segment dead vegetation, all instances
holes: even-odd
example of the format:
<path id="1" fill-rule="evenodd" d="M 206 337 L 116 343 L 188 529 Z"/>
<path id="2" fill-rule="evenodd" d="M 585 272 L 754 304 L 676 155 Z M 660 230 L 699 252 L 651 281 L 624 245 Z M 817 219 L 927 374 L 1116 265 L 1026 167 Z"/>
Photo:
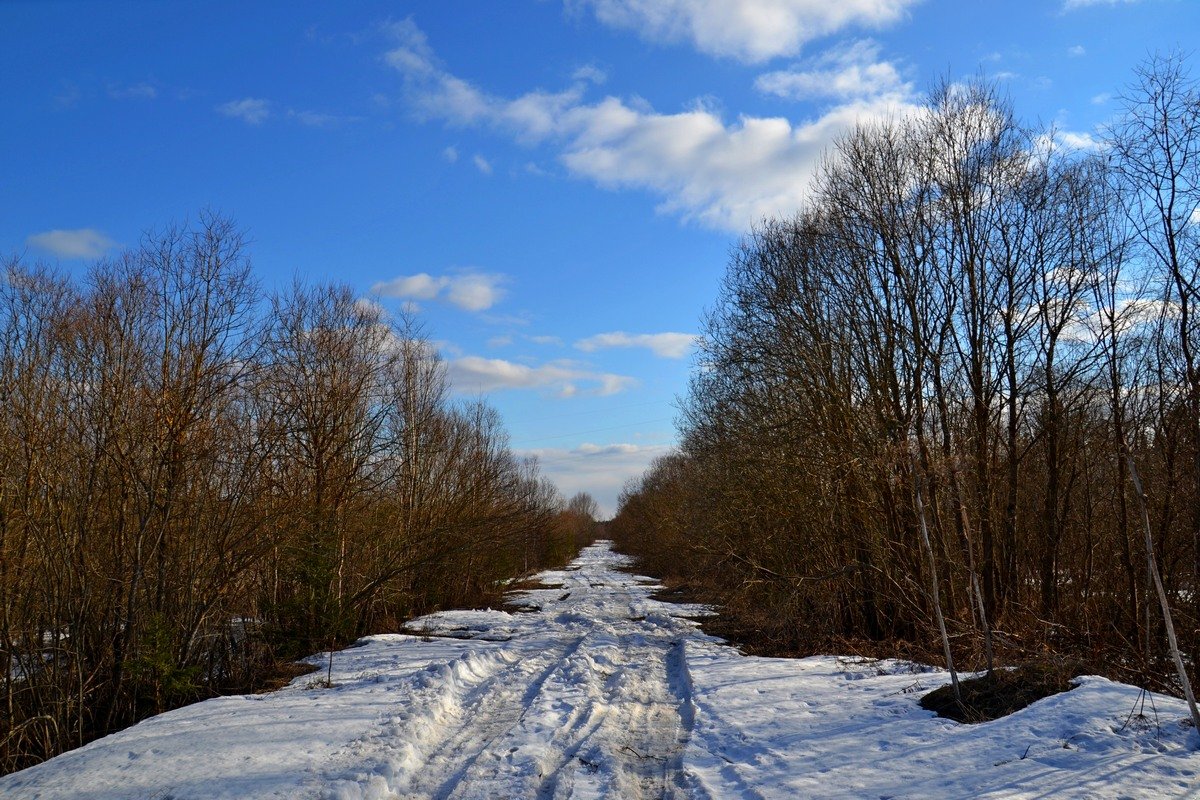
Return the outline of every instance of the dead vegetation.
<path id="1" fill-rule="evenodd" d="M 347 643 L 363 633 L 394 630 L 409 616 L 438 608 L 499 600 L 498 581 L 566 562 L 591 531 L 586 496 L 569 507 L 533 464 L 513 454 L 498 414 L 481 401 L 464 403 L 449 398 L 445 366 L 413 317 L 394 316 L 342 285 L 297 283 L 268 296 L 253 278 L 245 240 L 230 220 L 205 213 L 196 224 L 148 233 L 136 248 L 97 263 L 78 279 L 16 257 L 0 262 L 0 771 L 19 769 L 168 708 L 225 691 L 246 692 L 277 685 L 295 675 L 291 660 Z"/>
<path id="2" fill-rule="evenodd" d="M 1035 665 L 1002 675 L 1001 665 L 1068 662 L 1124 681 L 1187 693 L 1187 664 L 1200 663 L 1200 531 L 1200 243 L 1195 233 L 1200 206 L 1200 94 L 1180 55 L 1167 55 L 1140 66 L 1101 150 L 1083 152 L 1055 145 L 1054 131 L 1023 123 L 997 88 L 979 82 L 936 86 L 922 115 L 862 125 L 842 138 L 809 190 L 811 202 L 791 219 L 764 220 L 732 254 L 719 298 L 704 321 L 696 369 L 681 408 L 681 447 L 627 486 L 609 532 L 643 569 L 723 611 L 708 627 L 759 653 L 896 655 L 994 676 L 959 686 L 982 709 L 1023 702 L 1023 679 L 1034 695 L 1063 683 Z"/>

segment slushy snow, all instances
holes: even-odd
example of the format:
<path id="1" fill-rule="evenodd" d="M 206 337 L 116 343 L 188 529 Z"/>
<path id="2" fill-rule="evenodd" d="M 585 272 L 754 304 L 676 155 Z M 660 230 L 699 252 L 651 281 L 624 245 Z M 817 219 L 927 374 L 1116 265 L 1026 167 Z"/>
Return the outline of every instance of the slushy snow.
<path id="1" fill-rule="evenodd" d="M 693 619 L 705 610 L 652 600 L 653 581 L 619 571 L 627 562 L 600 541 L 565 569 L 538 576 L 548 587 L 514 595 L 527 612 L 455 611 L 426 616 L 411 624 L 412 635 L 373 635 L 334 655 L 332 688 L 319 685 L 324 672 L 303 676 L 273 694 L 217 698 L 164 714 L 32 768 L 0 778 L 0 797 L 39 799 L 213 800 L 217 798 L 489 798 L 1058 798 L 1200 798 L 1200 758 L 1182 701 L 1161 696 L 1139 703 L 1139 689 L 1092 676 L 1079 678 L 1076 688 L 991 723 L 963 725 L 935 717 L 917 705 L 920 695 L 949 681 L 946 672 L 904 662 L 822 656 L 795 660 L 747 657 L 700 631 Z"/>

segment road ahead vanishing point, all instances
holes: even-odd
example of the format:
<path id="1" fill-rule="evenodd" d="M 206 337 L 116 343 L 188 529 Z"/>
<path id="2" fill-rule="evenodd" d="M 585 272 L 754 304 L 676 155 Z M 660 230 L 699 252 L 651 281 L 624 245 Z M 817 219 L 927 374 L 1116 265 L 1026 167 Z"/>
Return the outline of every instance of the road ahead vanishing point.
<path id="1" fill-rule="evenodd" d="M 321 669 L 272 694 L 217 698 L 170 712 L 24 771 L 0 778 L 0 796 L 36 800 L 224 800 L 257 798 L 321 800 L 583 798 L 896 798 L 1195 797 L 1200 757 L 1191 746 L 1183 701 L 1156 695 L 1157 720 L 1129 720 L 1140 690 L 1093 676 L 1079 679 L 1077 688 L 990 723 L 965 726 L 935 717 L 918 706 L 919 696 L 949 680 L 946 672 L 906 662 L 827 656 L 798 659 L 750 658 L 700 631 L 693 618 L 706 610 L 653 600 L 654 582 L 621 571 L 628 561 L 599 541 L 566 568 L 541 574 L 544 587 L 513 594 L 518 611 L 448 611 L 412 622 L 413 633 L 372 636 L 334 655 L 331 687 Z"/>

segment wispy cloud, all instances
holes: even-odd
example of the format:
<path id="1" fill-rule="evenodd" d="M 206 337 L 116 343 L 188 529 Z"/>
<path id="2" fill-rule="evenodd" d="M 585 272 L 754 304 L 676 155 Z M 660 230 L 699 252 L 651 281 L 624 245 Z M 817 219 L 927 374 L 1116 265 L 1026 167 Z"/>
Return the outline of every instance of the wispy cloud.
<path id="1" fill-rule="evenodd" d="M 490 162 L 488 162 L 481 154 L 475 154 L 473 157 L 473 163 L 480 172 L 485 175 L 491 175 L 493 172 L 493 168 Z"/>
<path id="2" fill-rule="evenodd" d="M 287 117 L 307 127 L 322 128 L 328 128 L 359 121 L 360 117 L 342 115 L 306 110 L 288 109 Z"/>
<path id="3" fill-rule="evenodd" d="M 490 308 L 506 295 L 502 285 L 508 281 L 507 276 L 495 273 L 487 273 L 468 270 L 456 274 L 436 276 L 425 273 L 399 277 L 374 284 L 370 290 L 385 297 L 415 300 L 438 300 L 446 302 L 464 310 L 476 312 Z"/>
<path id="4" fill-rule="evenodd" d="M 660 357 L 677 359 L 686 356 L 695 344 L 696 336 L 692 334 L 673 332 L 646 334 L 634 334 L 618 331 L 599 334 L 577 341 L 575 347 L 586 352 L 593 352 L 601 349 L 616 348 L 646 348 Z"/>
<path id="5" fill-rule="evenodd" d="M 880 60 L 880 49 L 877 43 L 870 41 L 857 41 L 841 48 L 830 49 L 819 57 L 783 70 L 759 75 L 754 86 L 761 92 L 795 100 L 818 98 L 855 99 L 884 96 L 907 97 L 912 95 L 912 86 L 904 81 L 893 63 Z"/>
<path id="6" fill-rule="evenodd" d="M 134 99 L 152 100 L 158 97 L 158 89 L 153 85 L 146 82 L 142 82 L 130 85 L 110 84 L 107 88 L 108 97 L 121 100 Z"/>
<path id="7" fill-rule="evenodd" d="M 59 91 L 54 95 L 53 99 L 55 107 L 59 110 L 67 110 L 75 107 L 83 97 L 83 92 L 76 84 L 72 83 L 64 82 Z"/>
<path id="8" fill-rule="evenodd" d="M 1098 6 L 1114 6 L 1141 2 L 1141 0 L 1064 0 L 1062 7 L 1063 11 L 1070 11 L 1083 8 Z"/>
<path id="9" fill-rule="evenodd" d="M 540 390 L 563 397 L 570 397 L 580 393 L 601 396 L 610 396 L 636 386 L 636 380 L 628 376 L 593 371 L 571 361 L 556 361 L 534 366 L 501 359 L 492 359 L 475 356 L 464 356 L 447 362 L 451 382 L 457 391 L 468 393 L 485 392 L 512 389 Z"/>
<path id="10" fill-rule="evenodd" d="M 586 443 L 574 448 L 548 448 L 517 450 L 517 454 L 536 458 L 542 470 L 567 497 L 584 490 L 594 496 L 606 517 L 616 512 L 617 498 L 626 481 L 644 474 L 654 459 L 670 452 L 673 446 L 666 444 L 644 444 L 618 443 L 601 445 Z"/>
<path id="11" fill-rule="evenodd" d="M 601 85 L 607 81 L 607 74 L 595 65 L 588 64 L 580 67 L 573 72 L 572 79 L 576 81 L 584 81 L 592 83 L 596 85 Z"/>
<path id="12" fill-rule="evenodd" d="M 704 54 L 732 58 L 747 62 L 760 62 L 771 58 L 796 55 L 805 43 L 819 37 L 830 35 L 851 26 L 879 28 L 899 20 L 907 9 L 920 0 L 740 0 L 733 2 L 706 0 L 567 0 L 568 5 L 590 7 L 599 21 L 612 27 L 636 31 L 644 39 L 656 42 L 687 42 Z"/>
<path id="13" fill-rule="evenodd" d="M 98 229 L 89 228 L 81 229 L 56 229 L 31 235 L 26 240 L 26 244 L 63 258 L 99 258 L 118 245 L 118 244 Z"/>
<path id="14" fill-rule="evenodd" d="M 809 180 L 830 144 L 855 123 L 912 110 L 911 101 L 895 93 L 854 98 L 800 124 L 780 117 L 767 118 L 744 116 L 728 123 L 715 111 L 700 105 L 674 114 L 653 111 L 643 100 L 627 101 L 611 96 L 594 103 L 584 100 L 589 84 L 578 82 L 559 92 L 535 90 L 512 99 L 493 96 L 440 67 L 423 33 L 410 19 L 389 27 L 396 45 L 383 58 L 403 75 L 409 107 L 422 118 L 440 120 L 453 126 L 489 126 L 527 145 L 551 145 L 569 172 L 609 189 L 634 188 L 647 190 L 664 198 L 658 210 L 721 229 L 740 231 L 765 216 L 793 212 L 803 201 Z"/>
<path id="15" fill-rule="evenodd" d="M 459 157 L 459 154 L 457 148 L 453 146 L 447 146 L 442 152 L 443 159 L 449 163 L 456 163 Z"/>
<path id="16" fill-rule="evenodd" d="M 1075 45 L 1068 48 L 1067 51 L 1068 55 L 1075 57 L 1080 57 L 1086 55 L 1086 48 L 1081 45 Z"/>
<path id="17" fill-rule="evenodd" d="M 271 116 L 270 102 L 264 99 L 247 97 L 242 99 L 227 102 L 216 107 L 217 111 L 226 116 L 241 120 L 251 125 L 260 125 Z"/>

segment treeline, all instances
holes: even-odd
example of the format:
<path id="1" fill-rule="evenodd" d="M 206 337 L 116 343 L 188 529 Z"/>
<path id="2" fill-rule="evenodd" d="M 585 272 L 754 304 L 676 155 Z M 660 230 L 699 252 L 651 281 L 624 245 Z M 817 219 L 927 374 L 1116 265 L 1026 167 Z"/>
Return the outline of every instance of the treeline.
<path id="1" fill-rule="evenodd" d="M 652 570 L 693 586 L 771 651 L 808 653 L 832 648 L 942 660 L 939 604 L 952 657 L 976 669 L 988 663 L 990 647 L 1008 663 L 1047 654 L 1068 655 L 1118 678 L 1156 682 L 1173 673 L 1146 544 L 1148 535 L 1186 661 L 1200 663 L 1200 328 L 1200 98 L 1181 57 L 1156 57 L 1139 68 L 1116 124 L 1089 149 L 1061 147 L 1055 131 L 1023 124 L 993 86 L 980 82 L 939 86 L 913 116 L 860 126 L 840 140 L 812 185 L 809 204 L 793 218 L 766 221 L 747 235 L 732 256 L 718 301 L 705 320 L 698 362 L 682 412 L 682 446 L 626 489 L 611 532 Z"/>
<path id="2" fill-rule="evenodd" d="M 344 286 L 300 284 L 268 298 L 255 283 L 242 236 L 229 220 L 206 214 L 198 224 L 149 234 L 138 248 L 95 264 L 78 281 L 14 258 L 0 266 L 0 728 L 0 770 L 16 770 L 165 709 L 221 691 L 255 689 L 279 662 L 344 643 L 366 632 L 391 630 L 413 613 L 496 598 L 499 580 L 567 560 L 590 529 L 532 463 L 512 454 L 498 414 L 483 403 L 452 404 L 444 367 L 412 318 L 394 319 Z"/>

